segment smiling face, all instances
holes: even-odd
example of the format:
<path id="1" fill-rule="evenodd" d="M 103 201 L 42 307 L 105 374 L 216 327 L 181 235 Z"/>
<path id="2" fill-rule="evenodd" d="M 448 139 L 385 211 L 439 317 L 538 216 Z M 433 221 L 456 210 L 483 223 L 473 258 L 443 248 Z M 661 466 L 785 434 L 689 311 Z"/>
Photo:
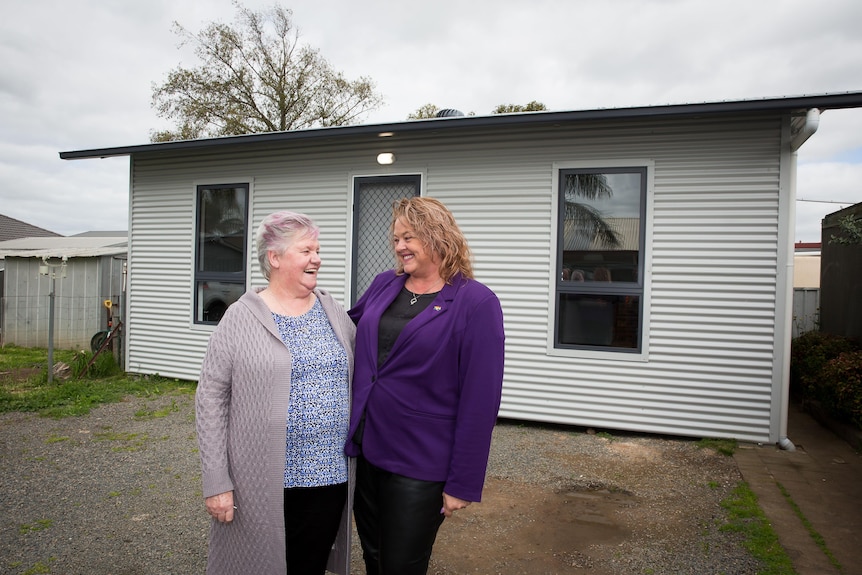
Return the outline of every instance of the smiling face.
<path id="1" fill-rule="evenodd" d="M 438 277 L 439 264 L 433 254 L 416 235 L 413 229 L 401 219 L 396 219 L 393 228 L 393 244 L 395 252 L 401 263 L 405 273 L 417 278 L 431 278 Z"/>
<path id="2" fill-rule="evenodd" d="M 321 263 L 319 255 L 320 245 L 317 239 L 309 235 L 305 235 L 298 238 L 286 248 L 284 252 L 280 254 L 273 251 L 269 251 L 270 264 L 272 268 L 272 275 L 271 280 L 276 281 L 285 289 L 299 296 L 316 288 L 318 273 Z"/>

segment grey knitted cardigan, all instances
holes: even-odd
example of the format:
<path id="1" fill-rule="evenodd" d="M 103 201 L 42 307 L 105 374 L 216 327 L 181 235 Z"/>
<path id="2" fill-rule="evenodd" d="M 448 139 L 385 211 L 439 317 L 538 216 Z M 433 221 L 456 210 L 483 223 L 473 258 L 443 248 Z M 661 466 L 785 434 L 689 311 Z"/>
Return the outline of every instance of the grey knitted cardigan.
<path id="1" fill-rule="evenodd" d="M 283 478 L 286 438 L 286 423 L 292 362 L 290 353 L 281 340 L 270 311 L 256 290 L 248 292 L 229 308 L 210 338 L 196 394 L 196 425 L 202 468 L 203 497 L 208 497 L 233 490 L 236 509 L 233 522 L 226 524 L 211 520 L 207 573 L 211 575 L 284 575 L 286 571 L 283 502 Z M 355 326 L 342 308 L 325 290 L 317 289 L 315 293 L 348 357 L 351 389 L 354 357 Z M 356 468 L 350 460 L 350 487 L 339 533 L 327 566 L 331 572 L 348 575 L 350 560 L 350 517 Z"/>

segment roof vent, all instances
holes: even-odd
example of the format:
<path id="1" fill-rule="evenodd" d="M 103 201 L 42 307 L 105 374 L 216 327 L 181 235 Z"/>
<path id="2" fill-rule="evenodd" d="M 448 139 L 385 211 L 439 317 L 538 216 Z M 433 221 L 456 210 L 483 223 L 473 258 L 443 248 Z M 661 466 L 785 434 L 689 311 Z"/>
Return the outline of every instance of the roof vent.
<path id="1" fill-rule="evenodd" d="M 441 109 L 434 115 L 438 118 L 451 117 L 461 117 L 465 114 L 459 110 L 453 109 Z"/>

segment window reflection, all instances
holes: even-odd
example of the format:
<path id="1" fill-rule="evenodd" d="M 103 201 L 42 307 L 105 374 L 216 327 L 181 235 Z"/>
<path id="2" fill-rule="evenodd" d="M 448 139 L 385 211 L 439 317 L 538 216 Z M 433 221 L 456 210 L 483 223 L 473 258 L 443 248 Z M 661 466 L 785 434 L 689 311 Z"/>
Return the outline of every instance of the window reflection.
<path id="1" fill-rule="evenodd" d="M 559 303 L 558 340 L 561 344 L 611 347 L 634 349 L 638 348 L 639 318 L 639 298 L 635 296 L 580 294 L 561 294 Z"/>
<path id="2" fill-rule="evenodd" d="M 245 188 L 234 188 L 204 188 L 200 190 L 199 271 L 220 272 L 241 272 L 244 268 L 245 230 Z"/>
<path id="3" fill-rule="evenodd" d="M 244 293 L 246 276 L 247 210 L 248 185 L 219 185 L 215 186 L 199 186 L 197 197 L 197 217 L 194 297 L 195 323 L 218 324 L 228 307 Z"/>
<path id="4" fill-rule="evenodd" d="M 560 172 L 557 301 L 557 311 L 555 344 L 559 347 L 579 347 L 620 351 L 640 351 L 642 341 L 643 251 L 644 233 L 643 224 L 646 196 L 646 167 L 621 167 L 604 169 L 565 169 Z"/>
<path id="5" fill-rule="evenodd" d="M 596 281 L 637 282 L 639 263 L 641 192 L 641 173 L 569 173 L 564 176 L 563 270 L 562 277 L 565 281 L 567 273 L 573 282 L 580 275 L 588 282 Z M 582 273 L 574 274 L 575 269 Z"/>

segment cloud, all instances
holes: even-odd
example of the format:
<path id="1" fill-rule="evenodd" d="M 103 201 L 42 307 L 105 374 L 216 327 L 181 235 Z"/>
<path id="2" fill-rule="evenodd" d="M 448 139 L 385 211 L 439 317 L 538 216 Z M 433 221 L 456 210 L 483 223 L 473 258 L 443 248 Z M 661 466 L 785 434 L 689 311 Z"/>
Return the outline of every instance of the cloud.
<path id="1" fill-rule="evenodd" d="M 862 163 L 819 162 L 803 164 L 798 167 L 797 198 L 796 210 L 797 214 L 796 240 L 807 242 L 821 241 L 821 221 L 827 215 L 862 201 L 862 196 L 859 192 L 862 179 Z"/>
<path id="2" fill-rule="evenodd" d="M 528 3 L 518 0 L 439 0 L 434 3 L 336 0 L 324 6 L 317 0 L 295 0 L 289 3 L 304 41 L 314 47 L 348 78 L 371 77 L 387 101 L 367 122 L 402 121 L 426 102 L 485 115 L 500 104 L 539 101 L 556 110 L 675 104 L 860 90 L 862 37 L 858 32 L 862 6 L 857 0 L 821 0 L 813 10 L 807 0 L 777 0 L 708 2 L 696 0 L 538 0 Z M 129 164 L 125 159 L 73 162 L 58 160 L 59 151 L 119 146 L 146 143 L 152 131 L 169 127 L 150 107 L 151 87 L 178 65 L 195 65 L 191 48 L 180 49 L 170 26 L 175 20 L 195 32 L 211 21 L 233 22 L 236 13 L 230 0 L 211 0 L 127 2 L 36 0 L 6 3 L 0 31 L 0 151 L 0 213 L 61 233 L 75 233 L 122 222 L 125 228 Z M 824 112 L 818 132 L 799 151 L 799 196 L 816 195 L 828 179 L 831 189 L 853 191 L 862 157 L 862 112 L 854 110 Z M 798 237 L 819 238 L 819 205 L 798 204 Z M 275 0 L 244 0 L 249 9 L 268 9 Z"/>

